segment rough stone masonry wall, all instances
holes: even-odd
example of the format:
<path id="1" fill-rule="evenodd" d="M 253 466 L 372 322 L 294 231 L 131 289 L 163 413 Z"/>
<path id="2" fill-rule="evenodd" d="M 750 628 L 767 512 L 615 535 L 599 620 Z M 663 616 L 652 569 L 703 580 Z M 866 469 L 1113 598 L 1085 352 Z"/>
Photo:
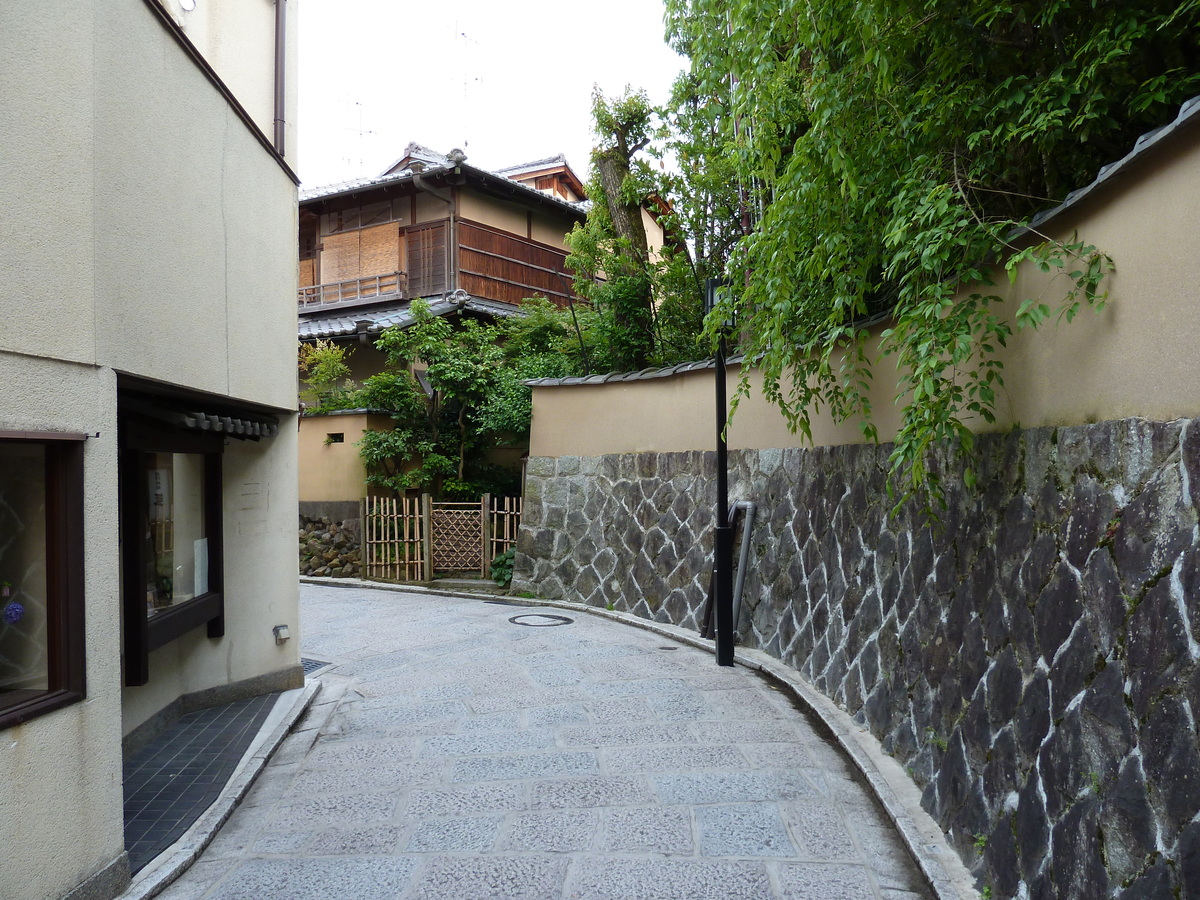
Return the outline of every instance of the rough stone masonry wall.
<path id="1" fill-rule="evenodd" d="M 313 517 L 301 514 L 299 518 L 299 571 L 301 575 L 336 577 L 358 577 L 362 570 L 359 528 L 359 518 L 335 521 L 328 516 Z"/>
<path id="2" fill-rule="evenodd" d="M 950 506 L 933 527 L 909 507 L 894 513 L 885 489 L 888 446 L 747 451 L 731 454 L 731 496 L 759 504 L 741 621 L 743 644 L 765 650 L 796 669 L 873 732 L 923 789 L 923 801 L 993 898 L 1119 897 L 1125 900 L 1200 896 L 1200 536 L 1200 420 L 1156 424 L 1137 419 L 985 436 L 977 442 L 979 486 L 973 493 L 956 486 L 953 460 L 942 459 Z M 694 627 L 707 590 L 711 547 L 713 453 L 686 452 L 530 459 L 514 588 Z"/>

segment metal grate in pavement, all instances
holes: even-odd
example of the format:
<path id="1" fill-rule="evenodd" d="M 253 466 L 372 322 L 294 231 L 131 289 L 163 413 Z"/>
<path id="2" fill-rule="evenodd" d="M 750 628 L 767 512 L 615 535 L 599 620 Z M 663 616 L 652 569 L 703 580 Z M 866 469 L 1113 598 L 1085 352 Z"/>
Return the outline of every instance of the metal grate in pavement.
<path id="1" fill-rule="evenodd" d="M 304 675 L 307 676 L 318 670 L 331 665 L 329 662 L 311 658 L 302 658 L 301 662 L 303 669 Z"/>

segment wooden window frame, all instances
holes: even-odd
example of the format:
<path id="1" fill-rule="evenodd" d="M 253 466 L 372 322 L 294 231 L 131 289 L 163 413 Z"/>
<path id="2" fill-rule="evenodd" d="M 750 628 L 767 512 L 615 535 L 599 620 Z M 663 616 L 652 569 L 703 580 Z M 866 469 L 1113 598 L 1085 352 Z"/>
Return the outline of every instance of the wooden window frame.
<path id="1" fill-rule="evenodd" d="M 173 431 L 142 421 L 127 421 L 123 426 L 120 466 L 121 544 L 123 576 L 122 593 L 124 617 L 124 681 L 127 686 L 140 686 L 149 682 L 149 653 L 201 626 L 206 626 L 208 638 L 220 638 L 225 634 L 223 583 L 222 486 L 222 459 L 223 439 L 218 435 Z M 146 554 L 141 512 L 149 505 L 148 486 L 142 474 L 147 455 L 157 452 L 199 454 L 205 459 L 204 492 L 205 527 L 209 550 L 208 592 L 163 611 L 149 619 L 146 613 L 144 574 L 146 570 Z"/>
<path id="2" fill-rule="evenodd" d="M 37 695 L 0 711 L 0 729 L 6 729 L 80 701 L 86 696 L 86 681 L 84 567 L 84 436 L 34 432 L 0 432 L 0 441 L 32 441 L 45 447 L 46 483 L 47 657 L 48 688 Z"/>

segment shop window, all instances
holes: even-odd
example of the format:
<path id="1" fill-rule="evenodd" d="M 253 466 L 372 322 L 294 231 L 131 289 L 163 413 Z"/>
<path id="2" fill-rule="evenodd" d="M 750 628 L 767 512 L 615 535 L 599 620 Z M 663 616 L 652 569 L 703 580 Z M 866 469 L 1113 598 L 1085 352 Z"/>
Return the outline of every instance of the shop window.
<path id="1" fill-rule="evenodd" d="M 0 729 L 77 701 L 84 696 L 83 583 L 83 466 L 82 437 L 0 433 Z"/>
<path id="2" fill-rule="evenodd" d="M 128 376 L 118 381 L 120 518 L 123 619 L 123 672 L 126 686 L 149 682 L 149 653 L 201 627 L 211 639 L 224 636 L 222 512 L 222 455 L 226 441 L 260 441 L 278 434 L 278 418 L 262 411 L 187 391 L 150 385 Z"/>
<path id="3" fill-rule="evenodd" d="M 125 605 L 125 682 L 131 686 L 147 683 L 149 652 L 203 625 L 211 638 L 223 635 L 223 606 L 220 551 L 221 493 L 221 455 L 219 445 L 207 449 L 199 440 L 195 446 L 176 447 L 170 450 L 127 447 L 122 451 L 122 559 Z M 181 442 L 191 443 L 186 435 Z"/>
<path id="4" fill-rule="evenodd" d="M 145 577 L 144 583 L 147 601 L 147 616 L 152 619 L 184 603 L 209 593 L 209 554 L 205 515 L 205 456 L 197 453 L 150 453 L 141 454 L 143 476 L 147 482 Z"/>

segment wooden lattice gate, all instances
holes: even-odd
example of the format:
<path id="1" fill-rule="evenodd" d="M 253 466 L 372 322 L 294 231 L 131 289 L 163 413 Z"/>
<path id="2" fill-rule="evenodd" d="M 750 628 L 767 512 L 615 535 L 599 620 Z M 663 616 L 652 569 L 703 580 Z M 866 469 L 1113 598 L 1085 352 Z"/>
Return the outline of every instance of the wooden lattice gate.
<path id="1" fill-rule="evenodd" d="M 369 498 L 363 503 L 367 577 L 407 581 L 429 581 L 437 573 L 477 574 L 488 578 L 492 559 L 515 545 L 522 505 L 521 498 L 483 496 L 479 502 L 433 502 L 428 494 L 417 498 Z"/>
<path id="2" fill-rule="evenodd" d="M 483 526 L 486 517 L 484 503 L 433 502 L 431 510 L 433 573 L 480 571 L 481 576 L 485 575 L 484 558 L 485 530 Z"/>

